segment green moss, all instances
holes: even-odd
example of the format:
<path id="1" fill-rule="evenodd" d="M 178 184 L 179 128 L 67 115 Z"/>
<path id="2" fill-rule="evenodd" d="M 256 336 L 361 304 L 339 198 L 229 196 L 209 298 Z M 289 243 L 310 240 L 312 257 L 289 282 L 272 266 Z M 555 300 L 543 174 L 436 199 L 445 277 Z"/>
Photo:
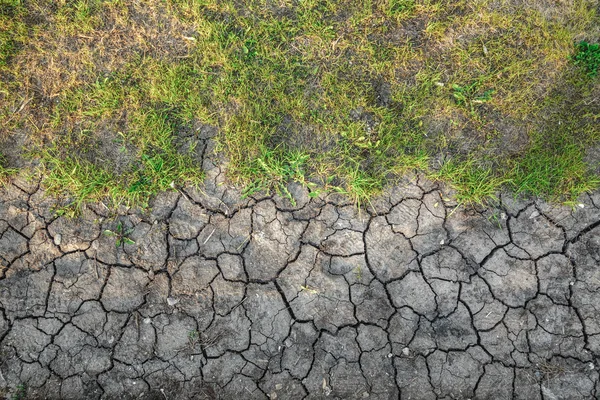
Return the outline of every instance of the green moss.
<path id="1" fill-rule="evenodd" d="M 576 65 L 580 65 L 586 72 L 590 77 L 595 77 L 598 75 L 598 71 L 600 67 L 600 44 L 596 43 L 589 43 L 585 41 L 581 41 L 576 46 L 577 50 L 576 54 L 573 56 L 573 60 Z"/>

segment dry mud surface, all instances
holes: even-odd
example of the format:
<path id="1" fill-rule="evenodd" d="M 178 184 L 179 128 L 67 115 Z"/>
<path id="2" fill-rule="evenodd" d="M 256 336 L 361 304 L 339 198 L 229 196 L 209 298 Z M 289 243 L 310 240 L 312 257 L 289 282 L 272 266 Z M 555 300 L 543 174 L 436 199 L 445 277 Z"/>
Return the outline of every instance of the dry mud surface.
<path id="1" fill-rule="evenodd" d="M 289 185 L 297 204 L 277 196 L 242 199 L 237 191 L 223 183 L 223 172 L 207 161 L 207 187 L 166 193 L 156 199 L 150 211 L 112 215 L 102 205 L 87 207 L 80 218 L 56 217 L 54 201 L 45 196 L 37 184 L 18 179 L 3 189 L 0 198 L 0 387 L 6 398 L 51 399 L 298 399 L 302 398 L 363 399 L 587 399 L 600 397 L 600 193 L 584 196 L 576 210 L 535 201 L 521 202 L 504 195 L 498 209 L 457 208 L 440 188 L 419 178 L 407 181 L 361 211 L 337 196 L 311 198 L 301 186 Z"/>

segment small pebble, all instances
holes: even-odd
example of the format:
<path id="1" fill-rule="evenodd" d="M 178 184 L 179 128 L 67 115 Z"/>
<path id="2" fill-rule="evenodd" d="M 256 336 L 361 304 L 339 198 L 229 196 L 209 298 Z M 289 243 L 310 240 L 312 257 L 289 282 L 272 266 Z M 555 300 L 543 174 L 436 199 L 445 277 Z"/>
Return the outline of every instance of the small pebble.
<path id="1" fill-rule="evenodd" d="M 407 347 L 406 347 L 402 349 L 402 354 L 405 356 L 409 356 L 410 354 L 410 349 Z"/>
<path id="2" fill-rule="evenodd" d="M 56 234 L 54 237 L 54 243 L 57 247 L 58 246 L 61 244 L 62 240 L 62 235 L 60 234 Z"/>
<path id="3" fill-rule="evenodd" d="M 167 303 L 169 306 L 173 306 L 177 304 L 179 301 L 179 300 L 172 297 L 168 297 L 167 299 Z"/>

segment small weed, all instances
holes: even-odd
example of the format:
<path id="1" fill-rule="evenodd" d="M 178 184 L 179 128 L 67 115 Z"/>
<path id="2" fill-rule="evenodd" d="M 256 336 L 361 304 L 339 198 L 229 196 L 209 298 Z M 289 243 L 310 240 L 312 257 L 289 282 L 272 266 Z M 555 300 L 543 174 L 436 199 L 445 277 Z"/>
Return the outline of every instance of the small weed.
<path id="1" fill-rule="evenodd" d="M 552 360 L 543 360 L 542 362 L 536 365 L 539 371 L 543 374 L 542 379 L 548 381 L 555 379 L 560 376 L 572 371 L 568 371 L 564 366 L 553 363 Z"/>
<path id="2" fill-rule="evenodd" d="M 576 49 L 576 54 L 572 58 L 573 62 L 577 65 L 581 66 L 586 72 L 588 76 L 592 77 L 596 77 L 600 68 L 600 43 L 589 43 L 585 41 L 582 41 L 577 44 Z"/>
<path id="3" fill-rule="evenodd" d="M 359 207 L 369 201 L 376 194 L 380 192 L 383 187 L 383 181 L 377 177 L 371 176 L 360 169 L 360 168 L 357 164 L 356 168 L 349 170 L 346 176 L 345 189 L 341 188 L 337 188 L 339 192 L 349 195 L 353 200 L 355 204 Z"/>
<path id="4" fill-rule="evenodd" d="M 495 225 L 500 229 L 502 229 L 502 222 L 506 217 L 506 215 L 502 212 L 497 210 L 490 214 L 487 218 L 489 222 Z"/>
<path id="5" fill-rule="evenodd" d="M 480 83 L 476 81 L 468 85 L 462 86 L 456 84 L 452 84 L 453 96 L 457 104 L 468 108 L 473 116 L 475 113 L 476 106 L 490 101 L 494 92 L 494 89 L 489 89 L 482 91 L 480 89 Z"/>
<path id="6" fill-rule="evenodd" d="M 23 384 L 17 385 L 15 393 L 12 395 L 11 399 L 14 400 L 25 400 L 26 398 L 26 391 L 27 393 L 26 386 Z"/>
<path id="7" fill-rule="evenodd" d="M 191 351 L 199 347 L 205 349 L 214 345 L 228 332 L 226 331 L 221 331 L 212 333 L 207 335 L 205 332 L 200 332 L 196 330 L 192 330 L 188 332 L 188 346 Z"/>
<path id="8" fill-rule="evenodd" d="M 363 280 L 362 279 L 362 270 L 360 266 L 357 266 L 354 271 L 356 280 L 359 281 Z"/>
<path id="9" fill-rule="evenodd" d="M 200 335 L 198 331 L 197 330 L 193 330 L 188 332 L 188 341 L 190 349 L 194 349 L 200 342 Z"/>
<path id="10" fill-rule="evenodd" d="M 121 221 L 119 221 L 114 231 L 108 229 L 103 232 L 104 235 L 110 237 L 116 237 L 115 246 L 118 247 L 122 246 L 126 244 L 131 245 L 136 244 L 133 240 L 128 237 L 135 229 L 131 228 L 125 229 Z"/>
<path id="11" fill-rule="evenodd" d="M 309 191 L 308 196 L 312 198 L 315 198 L 319 197 L 323 192 L 324 194 L 324 189 L 316 184 L 312 182 L 307 182 L 307 187 L 311 190 Z"/>
<path id="12" fill-rule="evenodd" d="M 311 294 L 318 294 L 318 290 L 311 288 L 307 286 L 302 285 L 300 288 L 303 291 L 305 291 Z"/>

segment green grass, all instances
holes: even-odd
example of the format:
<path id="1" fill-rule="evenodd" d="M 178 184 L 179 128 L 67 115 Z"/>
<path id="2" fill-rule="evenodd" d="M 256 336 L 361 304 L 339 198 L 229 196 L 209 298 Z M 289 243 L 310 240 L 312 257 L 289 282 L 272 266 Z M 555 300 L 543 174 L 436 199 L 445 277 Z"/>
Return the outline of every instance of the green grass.
<path id="1" fill-rule="evenodd" d="M 291 2 L 171 0 L 136 3 L 97 0 L 0 2 L 0 75 L 8 77 L 1 85 L 0 120 L 8 135 L 15 129 L 25 130 L 38 145 L 29 155 L 40 160 L 45 184 L 54 192 L 69 196 L 74 209 L 87 202 L 107 199 L 114 204 L 144 205 L 157 191 L 202 181 L 201 162 L 194 157 L 194 129 L 205 124 L 218 127 L 217 150 L 226 155 L 229 178 L 245 188 L 246 195 L 268 190 L 288 196 L 286 183 L 293 179 L 309 186 L 314 194 L 331 189 L 348 195 L 358 204 L 364 203 L 411 169 L 455 186 L 460 203 L 483 203 L 502 188 L 567 202 L 600 183 L 585 160 L 585 151 L 600 141 L 598 118 L 597 46 L 581 40 L 597 33 L 600 20 L 593 0 L 555 3 L 495 1 L 376 0 L 364 2 L 321 0 Z M 435 160 L 450 160 L 440 166 Z"/>

